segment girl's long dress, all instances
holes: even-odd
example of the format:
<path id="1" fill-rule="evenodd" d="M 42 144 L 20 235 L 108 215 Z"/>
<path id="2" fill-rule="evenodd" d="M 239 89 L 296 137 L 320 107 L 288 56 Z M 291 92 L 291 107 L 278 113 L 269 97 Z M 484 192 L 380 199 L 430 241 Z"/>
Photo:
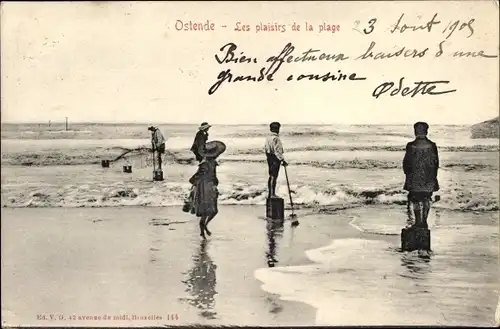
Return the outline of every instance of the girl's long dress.
<path id="1" fill-rule="evenodd" d="M 216 168 L 217 164 L 215 160 L 206 160 L 199 164 L 198 171 L 190 178 L 190 183 L 194 185 L 193 206 L 194 213 L 199 217 L 212 216 L 218 212 L 218 189 L 217 191 L 218 180 L 216 176 Z"/>

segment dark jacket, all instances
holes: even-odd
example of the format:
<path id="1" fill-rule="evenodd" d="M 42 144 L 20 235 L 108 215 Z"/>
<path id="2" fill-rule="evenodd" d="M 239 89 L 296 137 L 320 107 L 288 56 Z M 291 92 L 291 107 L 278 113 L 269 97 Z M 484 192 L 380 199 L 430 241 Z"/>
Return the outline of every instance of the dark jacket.
<path id="1" fill-rule="evenodd" d="M 431 193 L 439 190 L 439 186 L 437 176 L 439 165 L 439 161 L 438 152 L 436 144 L 425 137 L 421 138 L 417 137 L 415 140 L 407 144 L 406 151 L 403 161 L 403 169 L 406 176 L 404 187 L 405 190 L 412 192 L 426 192 Z"/>
<path id="2" fill-rule="evenodd" d="M 197 161 L 201 161 L 202 157 L 200 153 L 204 151 L 205 149 L 205 145 L 208 139 L 208 134 L 204 131 L 198 131 L 196 135 L 192 146 L 190 150 L 194 153 L 195 156 Z"/>

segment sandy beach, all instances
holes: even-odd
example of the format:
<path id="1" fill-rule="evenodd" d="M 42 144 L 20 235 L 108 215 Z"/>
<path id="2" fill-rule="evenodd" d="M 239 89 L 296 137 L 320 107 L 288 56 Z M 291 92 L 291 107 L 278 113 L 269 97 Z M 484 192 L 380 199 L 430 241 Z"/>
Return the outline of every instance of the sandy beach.
<path id="1" fill-rule="evenodd" d="M 211 223 L 213 234 L 205 244 L 200 240 L 196 219 L 177 208 L 164 208 L 40 209 L 2 209 L 2 219 L 2 275 L 3 324 L 47 326 L 68 325 L 125 325 L 129 326 L 194 324 L 287 325 L 314 325 L 315 309 L 302 303 L 286 302 L 260 289 L 260 282 L 254 278 L 254 270 L 268 265 L 266 253 L 268 246 L 265 221 L 260 207 L 224 207 L 222 216 Z M 321 222 L 312 223 L 305 221 L 300 231 L 292 232 L 289 223 L 285 223 L 283 244 L 280 248 L 280 264 L 299 264 L 305 260 L 304 250 L 330 240 L 333 236 L 356 235 L 356 230 L 344 224 L 334 232 L 318 232 L 315 236 L 319 238 L 312 244 L 306 233 L 309 226 L 321 226 Z M 105 316 L 130 315 L 130 321 L 70 320 L 72 316 Z M 131 320 L 134 315 L 159 316 L 161 320 Z M 56 315 L 57 320 L 37 320 L 37 315 Z M 59 315 L 64 315 L 64 320 L 59 319 Z"/>
<path id="2" fill-rule="evenodd" d="M 261 206 L 223 206 L 219 217 L 210 224 L 213 236 L 204 242 L 200 239 L 196 219 L 175 207 L 153 208 L 92 208 L 2 209 L 2 319 L 4 325 L 25 325 L 48 326 L 68 325 L 145 326 L 198 324 L 205 325 L 232 325 L 403 324 L 469 324 L 484 325 L 493 324 L 497 298 L 494 287 L 499 284 L 494 272 L 498 256 L 491 242 L 463 241 L 484 258 L 466 257 L 457 250 L 446 250 L 450 240 L 435 227 L 434 249 L 438 250 L 430 261 L 423 261 L 412 255 L 399 252 L 399 211 L 384 210 L 385 219 L 378 222 L 384 226 L 383 234 L 370 233 L 370 222 L 361 219 L 374 211 L 359 209 L 331 214 L 298 213 L 302 225 L 293 229 L 288 221 L 275 235 L 269 234 L 272 224 L 263 219 Z M 451 216 L 445 213 L 431 223 L 435 226 L 443 225 Z M 465 316 L 479 301 L 483 310 L 473 317 Z M 444 254 L 455 254 L 450 260 L 456 267 L 453 273 L 446 273 L 450 259 Z M 498 222 L 493 216 L 486 230 L 493 231 Z M 269 256 L 277 261 L 274 268 L 268 268 Z M 106 316 L 123 318 L 104 320 Z M 378 312 L 387 313 L 383 320 Z"/>

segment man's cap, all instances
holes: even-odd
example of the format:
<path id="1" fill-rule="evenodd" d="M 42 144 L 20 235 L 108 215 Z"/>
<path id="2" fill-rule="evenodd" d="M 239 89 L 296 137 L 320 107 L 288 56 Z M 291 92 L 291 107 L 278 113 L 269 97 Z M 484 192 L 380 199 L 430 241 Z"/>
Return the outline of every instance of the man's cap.
<path id="1" fill-rule="evenodd" d="M 270 128 L 271 130 L 278 129 L 282 126 L 281 125 L 279 122 L 273 122 L 270 124 Z"/>
<path id="2" fill-rule="evenodd" d="M 426 122 L 416 122 L 414 125 L 414 129 L 421 129 L 428 130 L 429 126 Z"/>

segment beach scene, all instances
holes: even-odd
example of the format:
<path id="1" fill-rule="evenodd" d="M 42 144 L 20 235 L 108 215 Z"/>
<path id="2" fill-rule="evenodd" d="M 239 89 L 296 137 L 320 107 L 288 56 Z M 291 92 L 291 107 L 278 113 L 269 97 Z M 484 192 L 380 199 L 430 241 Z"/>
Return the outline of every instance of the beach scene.
<path id="1" fill-rule="evenodd" d="M 287 220 L 281 226 L 265 219 L 267 167 L 262 149 L 268 125 L 213 125 L 209 139 L 226 141 L 227 150 L 219 159 L 219 214 L 211 224 L 212 236 L 205 241 L 199 238 L 196 218 L 180 210 L 190 187 L 188 180 L 198 166 L 189 150 L 197 125 L 158 125 L 167 140 L 163 182 L 152 182 L 151 143 L 146 124 L 70 124 L 66 131 L 64 123 L 47 124 L 2 124 L 2 285 L 4 322 L 28 325 L 41 324 L 31 312 L 69 316 L 76 307 L 82 315 L 101 314 L 102 309 L 113 315 L 160 315 L 162 320 L 135 322 L 163 325 L 196 324 L 285 325 L 410 325 L 417 324 L 494 326 L 498 299 L 498 201 L 498 140 L 494 138 L 472 139 L 469 126 L 431 126 L 429 136 L 439 146 L 441 199 L 433 204 L 429 217 L 433 253 L 430 258 L 420 258 L 417 252 L 400 252 L 400 232 L 406 217 L 406 192 L 402 190 L 404 178 L 401 166 L 405 143 L 412 138 L 412 125 L 283 125 L 281 136 L 289 165 L 288 169 L 293 199 L 300 225 L 293 228 Z M 285 178 L 279 176 L 277 194 L 288 201 Z M 101 168 L 101 159 L 113 160 L 109 168 Z M 92 325 L 96 320 L 75 320 L 77 324 Z M 123 165 L 132 165 L 133 173 L 123 173 Z M 125 326 L 133 320 L 123 320 Z"/>
<path id="2" fill-rule="evenodd" d="M 120 1 L 40 2 L 1 2 L 1 309 L 2 327 L 189 327 L 416 326 L 468 326 L 497 327 L 500 323 L 499 112 L 498 1 L 334 1 L 282 2 Z"/>

